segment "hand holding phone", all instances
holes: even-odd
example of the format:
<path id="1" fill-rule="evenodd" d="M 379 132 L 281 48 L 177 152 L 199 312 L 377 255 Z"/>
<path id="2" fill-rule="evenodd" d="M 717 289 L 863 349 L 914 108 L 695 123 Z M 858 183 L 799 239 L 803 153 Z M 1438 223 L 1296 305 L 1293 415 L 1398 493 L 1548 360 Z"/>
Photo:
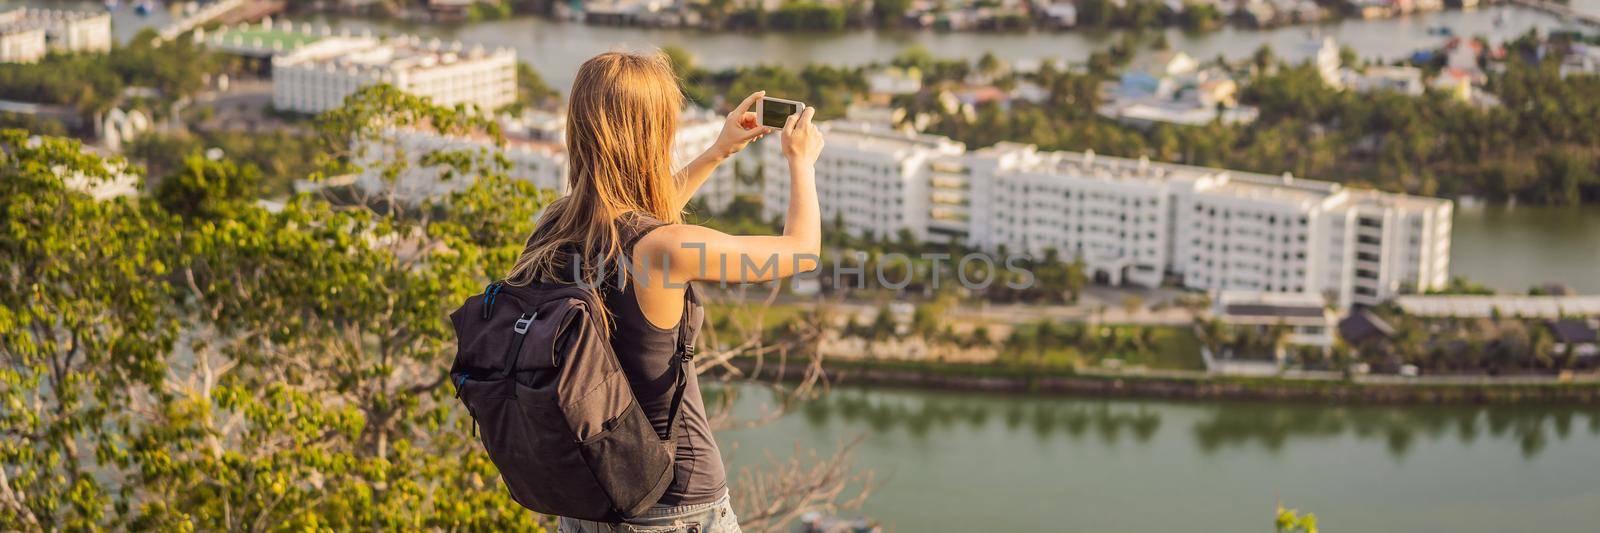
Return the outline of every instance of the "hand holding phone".
<path id="1" fill-rule="evenodd" d="M 763 96 L 757 104 L 756 114 L 760 117 L 761 125 L 776 129 L 783 129 L 789 117 L 801 113 L 808 106 L 798 101 Z"/>
<path id="2" fill-rule="evenodd" d="M 784 155 L 794 164 L 802 165 L 808 168 L 812 167 L 819 157 L 824 144 L 822 136 L 819 130 L 812 120 L 815 108 L 805 108 L 797 114 L 789 116 L 785 121 L 782 131 L 781 142 Z"/>
<path id="3" fill-rule="evenodd" d="M 764 136 L 772 130 L 759 125 L 759 102 L 765 91 L 759 91 L 749 95 L 728 114 L 720 134 L 709 151 L 720 159 L 728 158 L 740 151 L 751 142 Z"/>

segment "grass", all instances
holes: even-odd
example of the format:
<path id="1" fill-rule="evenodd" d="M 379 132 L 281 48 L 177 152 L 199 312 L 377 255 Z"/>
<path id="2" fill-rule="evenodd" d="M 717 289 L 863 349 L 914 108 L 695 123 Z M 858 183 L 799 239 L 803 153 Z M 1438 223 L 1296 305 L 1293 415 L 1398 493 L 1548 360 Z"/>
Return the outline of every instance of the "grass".
<path id="1" fill-rule="evenodd" d="M 1204 362 L 1200 355 L 1201 343 L 1190 328 L 1181 326 L 1148 326 L 1151 338 L 1151 346 L 1146 350 L 1132 350 L 1124 348 L 1096 348 L 1074 341 L 1057 339 L 1041 351 L 1037 348 L 1027 348 L 1020 352 L 1002 352 L 1002 358 L 1006 363 L 1036 368 L 1048 367 L 1067 368 L 1079 365 L 1103 366 L 1106 360 L 1120 360 L 1123 366 L 1140 366 L 1152 369 L 1169 370 L 1204 370 Z M 1107 328 L 1143 328 L 1146 326 L 1112 325 Z"/>
<path id="2" fill-rule="evenodd" d="M 743 325 L 753 325 L 759 317 L 763 319 L 762 330 L 768 330 L 783 324 L 802 315 L 806 311 L 795 305 L 789 304 L 775 304 L 764 309 L 759 305 L 739 305 L 717 302 L 713 302 L 706 305 L 708 317 L 719 322 Z"/>
<path id="3" fill-rule="evenodd" d="M 1156 339 L 1156 347 L 1152 360 L 1147 364 L 1152 368 L 1190 370 L 1205 370 L 1204 362 L 1200 354 L 1202 343 L 1189 327 L 1174 327 L 1159 329 Z"/>

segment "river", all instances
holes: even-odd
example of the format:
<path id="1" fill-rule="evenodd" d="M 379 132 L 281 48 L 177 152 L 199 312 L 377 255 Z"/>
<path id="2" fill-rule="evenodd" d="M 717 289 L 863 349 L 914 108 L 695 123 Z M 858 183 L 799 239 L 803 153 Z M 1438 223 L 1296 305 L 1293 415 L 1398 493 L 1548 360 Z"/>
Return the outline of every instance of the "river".
<path id="1" fill-rule="evenodd" d="M 842 514 L 880 519 L 893 531 L 1270 531 L 1275 501 L 1315 513 L 1329 531 L 1592 531 L 1600 517 L 1600 412 L 1592 409 L 1541 407 L 1354 407 L 1084 399 L 969 393 L 841 388 L 768 426 L 719 433 L 731 470 L 789 456 L 797 445 L 827 453 L 851 438 L 865 437 L 856 454 L 856 466 L 873 471 L 879 483 L 862 509 Z M 759 395 L 743 394 L 735 411 L 749 417 L 770 403 Z"/>
<path id="2" fill-rule="evenodd" d="M 1584 294 L 1600 294 L 1600 206 L 1569 207 L 1515 206 L 1463 207 L 1457 206 L 1452 237 L 1451 272 L 1502 291 L 1521 292 L 1541 283 L 1561 282 Z"/>
<path id="3" fill-rule="evenodd" d="M 851 66 L 888 60 L 910 46 L 921 45 L 937 56 L 975 59 L 987 51 L 1005 60 L 1059 60 L 1078 62 L 1118 41 L 1120 31 L 945 32 L 894 30 L 857 30 L 834 32 L 708 32 L 696 30 L 595 26 L 530 17 L 462 24 L 422 24 L 333 17 L 315 17 L 315 22 L 356 29 L 371 28 L 378 32 L 410 33 L 513 48 L 555 87 L 566 91 L 579 64 L 592 55 L 614 49 L 638 50 L 671 45 L 687 49 L 700 65 L 714 68 L 756 64 L 774 64 L 798 68 L 812 62 Z M 1427 33 L 1428 27 L 1447 26 L 1459 35 L 1482 35 L 1497 41 L 1519 35 L 1534 27 L 1549 29 L 1560 25 L 1552 15 L 1511 6 L 1493 6 L 1474 11 L 1446 11 L 1380 20 L 1344 20 L 1309 26 L 1290 26 L 1263 30 L 1229 27 L 1210 32 L 1192 33 L 1174 29 L 1166 31 L 1171 47 L 1205 60 L 1221 55 L 1234 59 L 1248 56 L 1265 43 L 1283 57 L 1298 60 L 1311 56 L 1321 36 L 1332 36 L 1364 57 L 1394 59 L 1441 44 L 1445 38 Z"/>

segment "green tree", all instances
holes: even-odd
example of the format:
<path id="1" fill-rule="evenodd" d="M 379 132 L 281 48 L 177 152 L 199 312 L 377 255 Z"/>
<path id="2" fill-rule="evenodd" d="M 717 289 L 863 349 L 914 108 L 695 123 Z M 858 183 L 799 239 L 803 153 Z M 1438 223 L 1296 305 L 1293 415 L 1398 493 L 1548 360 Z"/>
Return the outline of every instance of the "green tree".
<path id="1" fill-rule="evenodd" d="M 144 393 L 159 386 L 167 370 L 166 356 L 177 338 L 177 323 L 166 303 L 171 289 L 159 280 L 170 274 L 170 221 L 149 205 L 122 199 L 98 201 L 66 185 L 62 176 L 72 176 L 90 185 L 117 177 L 123 165 L 85 153 L 77 142 L 44 137 L 33 143 L 21 129 L 0 131 L 0 216 L 8 222 L 0 226 L 0 273 L 0 382 L 0 486 L 0 529 L 94 529 L 117 521 L 115 501 L 122 499 L 110 473 L 126 471 L 137 458 L 118 430 Z"/>
<path id="2" fill-rule="evenodd" d="M 1280 503 L 1277 507 L 1274 519 L 1275 530 L 1280 533 L 1317 533 L 1319 530 L 1316 517 L 1313 513 L 1299 514 L 1298 510 L 1284 508 Z"/>
<path id="3" fill-rule="evenodd" d="M 688 51 L 680 46 L 669 44 L 661 47 L 662 53 L 666 56 L 676 75 L 680 80 L 688 80 L 696 73 L 696 67 L 693 55 Z"/>
<path id="4" fill-rule="evenodd" d="M 523 109 L 551 107 L 559 102 L 561 97 L 560 92 L 548 85 L 536 71 L 526 63 L 518 62 L 516 68 L 517 92 L 517 98 L 515 102 L 509 105 L 507 111 L 519 111 Z"/>
<path id="5" fill-rule="evenodd" d="M 881 341 L 889 339 L 897 336 L 898 323 L 889 307 L 887 306 L 880 306 L 870 327 L 871 337 L 874 340 Z"/>
<path id="6" fill-rule="evenodd" d="M 231 215 L 259 196 L 262 179 L 259 172 L 253 165 L 246 164 L 241 166 L 230 160 L 211 160 L 199 155 L 191 155 L 184 162 L 184 166 L 173 174 L 161 180 L 155 191 L 155 199 L 167 212 L 194 219 L 215 220 Z"/>
<path id="7" fill-rule="evenodd" d="M 537 529 L 539 518 L 509 501 L 442 379 L 454 343 L 444 317 L 451 307 L 510 266 L 541 198 L 525 185 L 487 172 L 465 191 L 425 209 L 331 205 L 310 197 L 297 198 L 278 214 L 235 199 L 237 168 L 200 161 L 172 181 L 165 197 L 175 208 L 206 184 L 224 184 L 201 200 L 202 212 L 216 216 L 178 225 L 162 209 L 163 202 L 96 201 L 63 185 L 61 174 L 104 179 L 118 166 L 78 152 L 76 144 L 48 139 L 30 144 L 22 131 L 4 132 L 4 210 L 9 218 L 0 245 L 10 282 L 0 294 L 0 351 L 4 356 L 0 458 L 11 477 L 0 483 L 14 498 L 1 498 L 0 528 L 260 529 L 266 527 L 350 529 Z M 324 118 L 327 138 L 359 139 L 351 131 L 385 132 L 362 116 L 390 127 L 464 126 L 467 120 L 425 103 L 376 88 L 353 97 L 351 109 Z M 335 168 L 360 170 L 360 158 L 329 158 Z M 382 172 L 398 173 L 400 162 L 386 161 Z M 429 164 L 465 163 L 442 156 Z"/>
<path id="8" fill-rule="evenodd" d="M 879 25 L 886 26 L 898 25 L 905 17 L 912 3 L 911 0 L 873 0 L 871 14 L 873 18 Z"/>

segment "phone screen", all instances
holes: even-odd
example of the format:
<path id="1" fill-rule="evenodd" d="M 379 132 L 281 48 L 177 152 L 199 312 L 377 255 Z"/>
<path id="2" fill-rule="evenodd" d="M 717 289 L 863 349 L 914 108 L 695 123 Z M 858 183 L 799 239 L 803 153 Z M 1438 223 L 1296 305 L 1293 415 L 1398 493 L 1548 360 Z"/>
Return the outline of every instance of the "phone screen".
<path id="1" fill-rule="evenodd" d="M 763 109 L 761 120 L 762 125 L 775 128 L 783 128 L 786 124 L 787 118 L 797 112 L 797 106 L 792 103 L 777 101 L 769 99 L 764 99 L 762 103 Z"/>

